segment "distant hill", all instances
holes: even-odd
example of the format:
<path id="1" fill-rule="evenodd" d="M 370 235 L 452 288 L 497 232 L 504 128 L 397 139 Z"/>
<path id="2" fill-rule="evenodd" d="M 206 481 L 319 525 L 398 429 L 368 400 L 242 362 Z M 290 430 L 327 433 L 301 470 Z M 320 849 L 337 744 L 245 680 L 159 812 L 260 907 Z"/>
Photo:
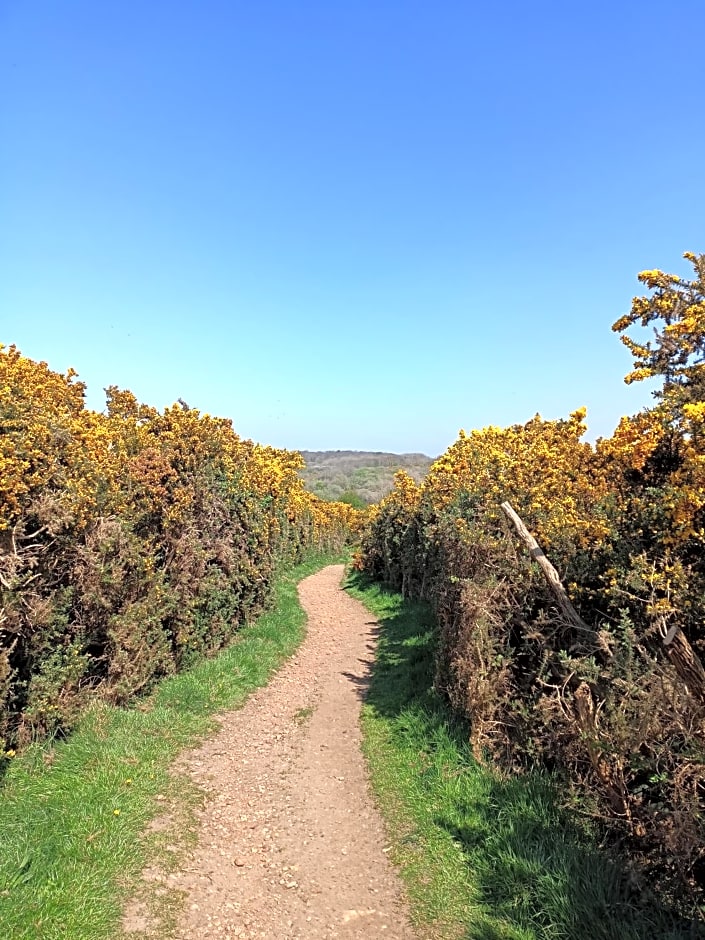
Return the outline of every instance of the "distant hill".
<path id="1" fill-rule="evenodd" d="M 393 488 L 393 476 L 399 469 L 403 469 L 419 482 L 423 479 L 434 459 L 423 454 L 398 454 L 382 452 L 342 451 L 300 451 L 307 465 L 300 473 L 308 489 L 323 499 L 336 500 L 342 497 L 349 501 L 369 504 L 377 502 Z"/>

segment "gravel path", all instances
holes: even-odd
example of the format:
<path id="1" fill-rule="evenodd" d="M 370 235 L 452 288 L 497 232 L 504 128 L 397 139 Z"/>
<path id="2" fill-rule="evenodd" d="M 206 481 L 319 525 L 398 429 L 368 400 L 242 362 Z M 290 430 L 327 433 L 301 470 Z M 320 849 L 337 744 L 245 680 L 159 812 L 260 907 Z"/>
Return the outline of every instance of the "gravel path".
<path id="1" fill-rule="evenodd" d="M 201 814 L 199 845 L 171 884 L 187 892 L 186 908 L 177 933 L 179 940 L 199 938 L 342 938 L 383 937 L 411 940 L 413 936 L 397 874 L 387 859 L 384 829 L 368 789 L 365 765 L 360 752 L 359 709 L 373 655 L 375 626 L 365 608 L 340 589 L 343 566 L 332 566 L 302 581 L 298 591 L 309 618 L 307 637 L 298 652 L 265 687 L 254 693 L 243 708 L 224 716 L 222 730 L 180 763 L 211 796 Z"/>

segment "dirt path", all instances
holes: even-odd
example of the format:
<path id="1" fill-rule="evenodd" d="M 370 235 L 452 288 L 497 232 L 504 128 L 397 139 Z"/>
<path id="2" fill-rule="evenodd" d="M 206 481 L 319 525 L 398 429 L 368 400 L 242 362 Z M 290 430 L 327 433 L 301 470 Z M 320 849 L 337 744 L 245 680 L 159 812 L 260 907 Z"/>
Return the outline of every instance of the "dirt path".
<path id="1" fill-rule="evenodd" d="M 360 751 L 359 710 L 373 653 L 375 626 L 368 612 L 340 589 L 343 566 L 332 566 L 302 581 L 298 592 L 309 617 L 307 638 L 300 649 L 266 687 L 256 692 L 242 709 L 225 716 L 221 732 L 185 758 L 186 768 L 211 797 L 202 813 L 199 845 L 173 883 L 189 893 L 185 911 L 177 935 L 180 940 L 199 938 L 354 938 L 381 936 L 409 940 L 413 937 L 396 873 L 387 859 L 384 829 L 368 790 L 365 767 Z"/>

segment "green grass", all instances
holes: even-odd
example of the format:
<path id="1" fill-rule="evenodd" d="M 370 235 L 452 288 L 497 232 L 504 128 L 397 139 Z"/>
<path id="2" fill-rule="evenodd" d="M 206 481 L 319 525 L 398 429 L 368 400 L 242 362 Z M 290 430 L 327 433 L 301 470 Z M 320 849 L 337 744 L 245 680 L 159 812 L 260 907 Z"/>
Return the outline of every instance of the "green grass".
<path id="1" fill-rule="evenodd" d="M 297 600 L 296 581 L 336 559 L 318 557 L 278 578 L 273 609 L 242 630 L 236 642 L 221 654 L 163 682 L 153 695 L 129 710 L 95 705 L 68 740 L 33 747 L 11 762 L 0 787 L 0 937 L 17 940 L 91 940 L 120 937 L 122 909 L 127 899 L 142 894 L 142 904 L 163 935 L 169 932 L 179 906 L 180 897 L 163 887 L 151 891 L 141 884 L 140 874 L 147 863 L 173 869 L 195 837 L 193 813 L 203 796 L 189 780 L 168 772 L 173 760 L 183 749 L 194 745 L 216 727 L 213 714 L 240 706 L 298 646 L 305 633 L 305 616 Z M 145 837 L 145 829 L 156 816 L 167 822 Z"/>
<path id="2" fill-rule="evenodd" d="M 386 820 L 392 846 L 391 858 L 401 867 L 420 937 L 479 940 L 631 940 L 703 937 L 700 927 L 680 920 L 652 900 L 634 898 L 628 873 L 618 860 L 602 852 L 593 833 L 560 808 L 558 795 L 548 778 L 536 775 L 507 779 L 475 763 L 468 747 L 466 728 L 451 716 L 432 688 L 435 630 L 430 610 L 351 574 L 346 586 L 380 621 L 379 647 L 369 695 L 363 710 L 364 747 L 374 789 Z"/>

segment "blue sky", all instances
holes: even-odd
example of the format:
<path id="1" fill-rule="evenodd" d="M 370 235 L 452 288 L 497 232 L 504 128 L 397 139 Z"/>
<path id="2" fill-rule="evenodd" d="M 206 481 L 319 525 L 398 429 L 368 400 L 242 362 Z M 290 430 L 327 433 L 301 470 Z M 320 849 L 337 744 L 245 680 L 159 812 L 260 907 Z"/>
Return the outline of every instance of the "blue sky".
<path id="1" fill-rule="evenodd" d="M 293 449 L 368 449 L 441 453 L 460 430 L 525 421 L 537 412 L 552 419 L 586 404 L 591 436 L 610 434 L 621 414 L 636 412 L 650 400 L 647 388 L 622 384 L 630 359 L 609 326 L 629 308 L 639 270 L 655 267 L 688 275 L 682 251 L 705 252 L 702 101 L 705 4 L 699 0 L 678 3 L 534 0 L 491 3 L 399 0 L 213 2 L 0 0 L 0 340 L 62 372 L 72 365 L 88 385 L 88 404 L 103 407 L 103 387 L 115 383 L 160 408 L 181 397 L 194 408 L 231 418 L 239 434 Z"/>

